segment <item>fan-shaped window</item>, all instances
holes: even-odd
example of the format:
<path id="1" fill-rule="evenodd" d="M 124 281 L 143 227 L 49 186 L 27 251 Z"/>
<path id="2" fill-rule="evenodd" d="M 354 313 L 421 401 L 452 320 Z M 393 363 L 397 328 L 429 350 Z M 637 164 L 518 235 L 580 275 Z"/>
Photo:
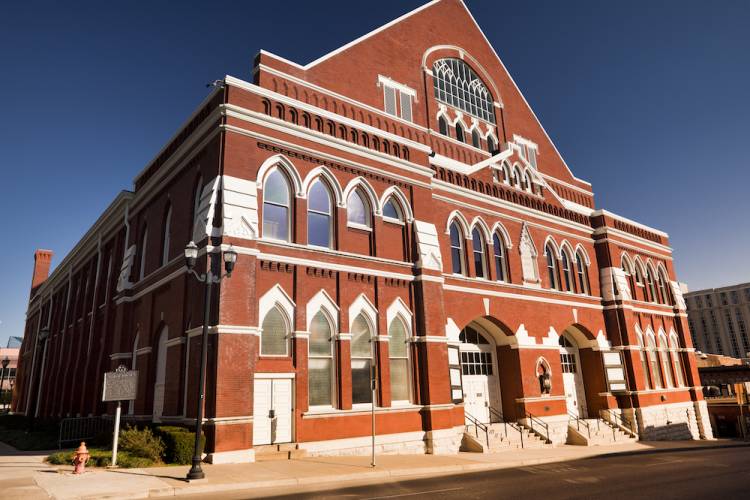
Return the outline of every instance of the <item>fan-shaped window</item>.
<path id="1" fill-rule="evenodd" d="M 589 294 L 589 286 L 588 273 L 582 253 L 580 251 L 576 253 L 576 270 L 578 278 L 578 292 L 584 294 Z"/>
<path id="2" fill-rule="evenodd" d="M 451 252 L 452 272 L 455 274 L 464 274 L 464 264 L 463 259 L 464 251 L 463 246 L 464 238 L 461 230 L 457 222 L 454 221 L 450 226 L 450 238 Z"/>
<path id="3" fill-rule="evenodd" d="M 308 244 L 323 247 L 330 248 L 332 240 L 332 210 L 331 197 L 328 189 L 322 181 L 316 180 L 310 190 L 308 197 Z"/>
<path id="4" fill-rule="evenodd" d="M 347 220 L 349 224 L 364 226 L 369 228 L 371 224 L 371 216 L 370 207 L 363 193 L 359 189 L 355 189 L 350 195 L 347 202 Z"/>
<path id="5" fill-rule="evenodd" d="M 465 136 L 463 126 L 459 123 L 457 123 L 455 129 L 456 135 L 456 139 L 461 142 L 465 142 Z"/>
<path id="6" fill-rule="evenodd" d="M 447 136 L 448 134 L 448 125 L 447 121 L 444 116 L 440 116 L 438 120 L 438 122 L 439 130 L 440 134 Z"/>
<path id="7" fill-rule="evenodd" d="M 575 292 L 575 280 L 573 276 L 572 264 L 566 250 L 562 250 L 562 271 L 563 279 L 565 286 L 565 290 L 571 292 Z"/>
<path id="8" fill-rule="evenodd" d="M 479 133 L 475 128 L 472 132 L 472 143 L 473 147 L 477 148 L 481 148 L 481 141 Z"/>
<path id="9" fill-rule="evenodd" d="M 448 58 L 436 61 L 433 65 L 434 94 L 437 99 L 479 118 L 494 124 L 495 118 L 493 104 L 493 99 L 485 84 L 481 81 L 474 71 L 461 59 Z"/>
<path id="10" fill-rule="evenodd" d="M 548 273 L 549 285 L 551 289 L 559 290 L 559 286 L 557 265 L 557 260 L 555 254 L 554 249 L 550 243 L 545 248 L 546 258 Z"/>
<path id="11" fill-rule="evenodd" d="M 497 234 L 493 234 L 493 243 L 494 259 L 496 275 L 496 279 L 499 281 L 506 281 L 506 276 L 507 272 L 505 250 L 502 239 Z"/>
<path id="12" fill-rule="evenodd" d="M 459 337 L 460 342 L 469 344 L 482 345 L 488 345 L 489 343 L 483 335 L 473 328 L 469 326 L 467 326 L 460 332 Z"/>
<path id="13" fill-rule="evenodd" d="M 392 402 L 407 402 L 411 399 L 409 362 L 408 351 L 408 335 L 407 328 L 403 321 L 397 317 L 391 321 L 388 332 L 390 337 L 389 346 L 391 390 L 391 396 Z"/>
<path id="14" fill-rule="evenodd" d="M 486 277 L 485 253 L 484 240 L 480 231 L 476 227 L 472 232 L 473 253 L 474 259 L 476 277 L 482 278 Z"/>
<path id="15" fill-rule="evenodd" d="M 372 333 L 369 325 L 364 316 L 360 314 L 355 319 L 352 325 L 351 356 L 352 378 L 352 404 L 369 403 L 372 401 L 371 378 L 371 371 L 373 356 Z"/>
<path id="16" fill-rule="evenodd" d="M 383 217 L 386 219 L 390 219 L 393 221 L 403 222 L 403 217 L 401 209 L 398 203 L 391 196 L 388 200 L 383 207 Z"/>
<path id="17" fill-rule="evenodd" d="M 333 402 L 334 391 L 332 330 L 331 325 L 324 313 L 320 311 L 313 317 L 310 328 L 308 369 L 309 391 L 309 406 L 331 406 Z"/>
<path id="18" fill-rule="evenodd" d="M 288 342 L 289 328 L 283 314 L 278 307 L 273 307 L 266 315 L 263 321 L 261 329 L 261 341 L 260 354 L 263 356 L 286 356 L 288 353 Z"/>
<path id="19" fill-rule="evenodd" d="M 289 241 L 290 227 L 291 223 L 290 218 L 291 209 L 290 204 L 291 197 L 290 192 L 289 183 L 285 175 L 278 169 L 274 169 L 266 178 L 263 190 L 263 236 L 267 238 L 285 241 Z"/>

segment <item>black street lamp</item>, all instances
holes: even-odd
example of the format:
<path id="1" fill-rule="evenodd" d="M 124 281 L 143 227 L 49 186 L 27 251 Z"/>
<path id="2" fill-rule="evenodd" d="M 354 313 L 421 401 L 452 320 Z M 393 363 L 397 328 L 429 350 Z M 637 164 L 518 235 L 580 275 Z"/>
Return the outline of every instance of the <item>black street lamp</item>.
<path id="1" fill-rule="evenodd" d="M 2 404 L 4 408 L 5 406 L 4 397 L 2 396 L 3 392 L 4 381 L 6 374 L 6 370 L 10 360 L 6 354 L 0 363 L 2 367 L 2 371 L 0 374 L 0 399 L 3 399 Z"/>
<path id="2" fill-rule="evenodd" d="M 198 256 L 198 248 L 192 240 L 185 248 L 184 252 L 187 269 L 198 281 L 205 284 L 204 291 L 204 314 L 202 330 L 201 358 L 198 391 L 194 454 L 192 460 L 192 466 L 186 477 L 189 480 L 203 479 L 205 475 L 201 466 L 201 460 L 200 439 L 204 409 L 206 367 L 207 361 L 208 325 L 210 314 L 210 306 L 211 288 L 213 284 L 218 284 L 225 277 L 231 277 L 238 255 L 231 246 L 223 252 L 223 259 L 225 274 L 221 275 L 220 269 L 216 275 L 213 274 L 215 253 L 207 252 L 207 272 L 199 275 L 194 269 Z"/>

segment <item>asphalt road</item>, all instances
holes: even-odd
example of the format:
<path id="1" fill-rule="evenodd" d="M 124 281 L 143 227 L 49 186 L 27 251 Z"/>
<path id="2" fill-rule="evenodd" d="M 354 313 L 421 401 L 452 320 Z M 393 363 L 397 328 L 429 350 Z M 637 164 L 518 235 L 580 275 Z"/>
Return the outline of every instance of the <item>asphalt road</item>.
<path id="1" fill-rule="evenodd" d="M 652 453 L 641 453 L 592 458 L 575 461 L 450 476 L 437 477 L 399 482 L 390 482 L 322 491 L 299 491 L 287 490 L 235 492 L 209 497 L 227 500 L 236 500 L 249 498 L 300 499 L 431 499 L 543 499 L 547 500 L 591 498 L 624 499 L 655 498 L 659 500 L 670 499 L 750 499 L 750 447 L 731 448 Z"/>

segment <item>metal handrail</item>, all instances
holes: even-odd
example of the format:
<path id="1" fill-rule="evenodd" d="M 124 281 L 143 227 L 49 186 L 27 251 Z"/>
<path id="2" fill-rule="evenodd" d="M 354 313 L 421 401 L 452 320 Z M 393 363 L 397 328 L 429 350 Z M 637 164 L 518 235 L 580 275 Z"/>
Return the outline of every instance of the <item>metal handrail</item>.
<path id="1" fill-rule="evenodd" d="M 586 430 L 588 438 L 589 438 L 590 440 L 591 436 L 590 424 L 584 420 L 573 414 L 569 412 L 568 411 L 569 418 L 575 420 L 576 424 L 576 428 L 580 433 L 580 428 L 581 424 L 583 424 Z"/>
<path id="2" fill-rule="evenodd" d="M 485 440 L 488 448 L 489 448 L 489 436 L 488 427 L 470 414 L 464 411 L 466 420 L 467 418 L 475 428 L 475 435 L 478 439 L 480 428 L 484 432 L 485 436 Z M 465 425 L 468 431 L 469 425 Z"/>
<path id="3" fill-rule="evenodd" d="M 534 423 L 536 423 L 544 428 L 545 433 L 543 437 L 545 437 L 547 443 L 551 443 L 549 435 L 549 425 L 545 422 L 527 411 L 524 416 L 529 420 L 529 427 L 533 432 L 539 433 L 534 427 Z"/>
<path id="4" fill-rule="evenodd" d="M 504 417 L 501 411 L 496 409 L 492 406 L 488 406 L 488 409 L 491 415 L 493 415 L 499 419 L 502 424 L 503 422 L 506 438 L 508 430 L 507 432 L 508 425 L 519 432 L 521 448 L 525 447 L 523 439 L 523 432 L 520 425 L 516 423 L 512 422 L 507 422 Z"/>
<path id="5" fill-rule="evenodd" d="M 634 429 L 631 421 L 622 415 L 614 412 L 609 409 L 602 409 L 601 412 L 602 414 L 606 414 L 610 417 L 609 422 L 614 425 L 619 427 L 627 432 L 633 437 L 637 437 L 637 434 Z"/>

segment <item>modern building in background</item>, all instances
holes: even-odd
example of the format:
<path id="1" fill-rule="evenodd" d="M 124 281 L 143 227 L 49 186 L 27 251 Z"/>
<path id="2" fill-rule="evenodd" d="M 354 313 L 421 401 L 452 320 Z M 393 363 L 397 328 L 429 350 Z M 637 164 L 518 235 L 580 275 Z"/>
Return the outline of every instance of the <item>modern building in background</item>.
<path id="1" fill-rule="evenodd" d="M 750 358 L 750 303 L 750 282 L 736 285 L 688 292 L 684 295 L 687 306 L 689 326 L 694 345 L 699 350 L 705 353 L 720 354 L 736 358 Z"/>
<path id="2" fill-rule="evenodd" d="M 135 178 L 133 191 L 122 192 L 49 276 L 51 252 L 37 251 L 15 405 L 16 412 L 44 418 L 113 414 L 114 405 L 101 403 L 102 373 L 122 365 L 139 372 L 138 397 L 125 411 L 140 421 L 190 425 L 195 419 L 203 317 L 203 288 L 187 272 L 182 251 L 192 239 L 200 249 L 198 269 L 205 269 L 207 253 L 219 254 L 232 247 L 239 255 L 232 276 L 223 280 L 212 295 L 205 409 L 208 459 L 214 462 L 248 461 L 267 446 L 289 443 L 312 454 L 369 453 L 373 403 L 379 453 L 451 453 L 460 450 L 466 424 L 517 422 L 554 444 L 568 440 L 576 418 L 628 423 L 645 439 L 712 438 L 668 234 L 595 207 L 592 186 L 572 173 L 465 5 L 459 0 L 433 1 L 304 66 L 261 50 L 255 59 L 250 81 L 226 76 L 151 162 Z"/>
<path id="3" fill-rule="evenodd" d="M 750 364 L 739 359 L 721 355 L 705 354 L 698 355 L 697 364 L 706 400 L 714 434 L 718 437 L 732 438 L 737 437 L 747 438 L 750 434 Z"/>

